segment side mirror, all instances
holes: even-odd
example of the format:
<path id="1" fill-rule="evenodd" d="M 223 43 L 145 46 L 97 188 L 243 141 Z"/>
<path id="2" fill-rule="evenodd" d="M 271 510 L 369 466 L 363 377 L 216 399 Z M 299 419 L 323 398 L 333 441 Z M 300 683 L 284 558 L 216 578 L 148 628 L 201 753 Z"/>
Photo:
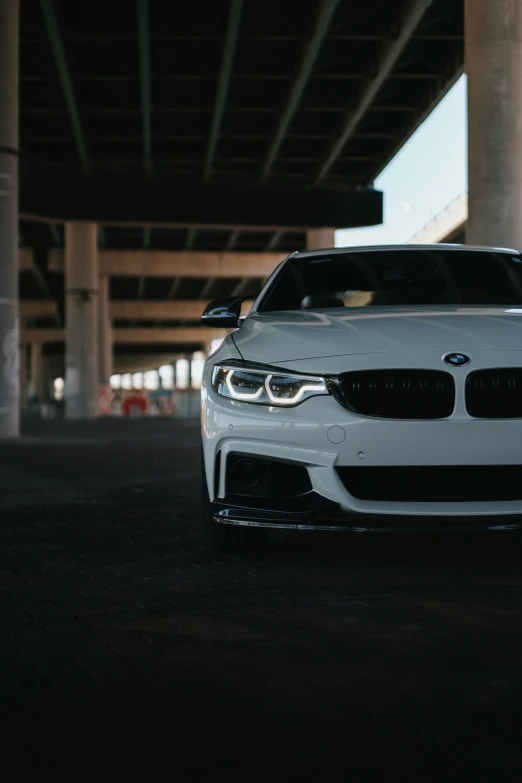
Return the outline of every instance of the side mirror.
<path id="1" fill-rule="evenodd" d="M 200 319 L 202 324 L 209 327 L 228 328 L 238 328 L 241 316 L 241 305 L 245 299 L 234 297 L 225 299 L 215 300 L 209 303 L 206 307 Z"/>

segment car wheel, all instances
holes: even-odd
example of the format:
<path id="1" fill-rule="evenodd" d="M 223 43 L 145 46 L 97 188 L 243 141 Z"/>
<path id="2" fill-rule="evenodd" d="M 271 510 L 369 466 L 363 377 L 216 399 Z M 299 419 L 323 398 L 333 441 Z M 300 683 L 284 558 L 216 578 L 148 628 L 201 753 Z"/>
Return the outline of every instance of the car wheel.
<path id="1" fill-rule="evenodd" d="M 210 501 L 204 467 L 204 461 L 202 455 L 201 466 L 203 524 L 210 549 L 216 552 L 225 554 L 230 553 L 258 553 L 266 550 L 268 539 L 267 531 L 262 528 L 222 524 L 214 522 L 215 505 Z"/>

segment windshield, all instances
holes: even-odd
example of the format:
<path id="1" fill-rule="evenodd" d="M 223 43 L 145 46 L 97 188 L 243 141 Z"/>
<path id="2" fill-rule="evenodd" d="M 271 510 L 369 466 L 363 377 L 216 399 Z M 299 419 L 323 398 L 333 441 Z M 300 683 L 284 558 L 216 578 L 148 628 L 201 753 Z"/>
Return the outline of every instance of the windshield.
<path id="1" fill-rule="evenodd" d="M 418 305 L 489 305 L 522 304 L 522 256 L 503 252 L 441 249 L 409 249 L 361 251 L 291 258 L 273 278 L 257 309 L 261 312 L 281 310 L 320 309 L 335 307 L 399 306 Z"/>

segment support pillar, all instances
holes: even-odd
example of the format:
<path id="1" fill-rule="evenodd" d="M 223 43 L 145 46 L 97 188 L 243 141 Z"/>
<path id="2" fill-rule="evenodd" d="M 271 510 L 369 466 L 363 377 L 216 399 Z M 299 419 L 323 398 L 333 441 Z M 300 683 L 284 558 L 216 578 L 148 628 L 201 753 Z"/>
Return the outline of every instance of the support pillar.
<path id="1" fill-rule="evenodd" d="M 188 390 L 192 390 L 192 368 L 193 354 L 187 354 L 186 357 L 188 364 L 187 387 Z"/>
<path id="2" fill-rule="evenodd" d="M 46 401 L 46 392 L 43 357 L 43 347 L 41 342 L 31 342 L 31 354 L 30 359 L 31 395 L 37 397 L 40 404 Z"/>
<path id="3" fill-rule="evenodd" d="M 109 385 L 111 376 L 113 372 L 112 324 L 110 316 L 110 281 L 109 277 L 104 275 L 99 277 L 98 302 L 98 346 L 99 382 L 102 385 Z"/>
<path id="4" fill-rule="evenodd" d="M 18 72 L 19 50 L 19 0 L 1 0 L 0 5 L 0 439 L 19 437 L 19 332 L 18 309 Z"/>
<path id="5" fill-rule="evenodd" d="M 466 243 L 476 245 L 522 247 L 522 3 L 503 0 L 465 0 L 465 56 L 468 96 L 468 167 L 469 185 L 468 204 L 469 214 L 466 230 Z"/>
<path id="6" fill-rule="evenodd" d="M 333 248 L 335 245 L 335 228 L 317 228 L 315 229 L 308 229 L 306 233 L 306 249 L 311 250 L 329 248 Z"/>
<path id="7" fill-rule="evenodd" d="M 94 419 L 98 413 L 98 266 L 97 227 L 96 223 L 78 222 L 65 224 L 65 276 L 66 298 L 66 364 L 65 387 L 65 414 L 67 419 Z"/>
<path id="8" fill-rule="evenodd" d="M 28 368 L 27 343 L 21 343 L 19 347 L 19 367 L 20 377 L 19 383 L 20 397 L 20 410 L 24 412 L 27 408 L 28 392 Z"/>

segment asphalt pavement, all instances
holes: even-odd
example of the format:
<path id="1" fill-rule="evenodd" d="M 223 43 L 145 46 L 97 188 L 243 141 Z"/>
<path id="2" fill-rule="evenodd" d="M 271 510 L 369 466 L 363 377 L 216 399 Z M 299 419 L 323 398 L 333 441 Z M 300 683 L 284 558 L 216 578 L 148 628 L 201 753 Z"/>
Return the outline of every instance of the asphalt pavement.
<path id="1" fill-rule="evenodd" d="M 522 538 L 517 533 L 452 535 L 280 534 L 273 536 L 270 550 L 261 556 L 235 557 L 208 553 L 200 523 L 199 425 L 167 420 L 102 420 L 91 424 L 26 420 L 21 441 L 0 446 L 0 749 L 2 780 L 185 781 L 241 780 L 250 783 L 315 780 L 362 782 L 467 780 L 520 781 L 522 770 Z"/>

